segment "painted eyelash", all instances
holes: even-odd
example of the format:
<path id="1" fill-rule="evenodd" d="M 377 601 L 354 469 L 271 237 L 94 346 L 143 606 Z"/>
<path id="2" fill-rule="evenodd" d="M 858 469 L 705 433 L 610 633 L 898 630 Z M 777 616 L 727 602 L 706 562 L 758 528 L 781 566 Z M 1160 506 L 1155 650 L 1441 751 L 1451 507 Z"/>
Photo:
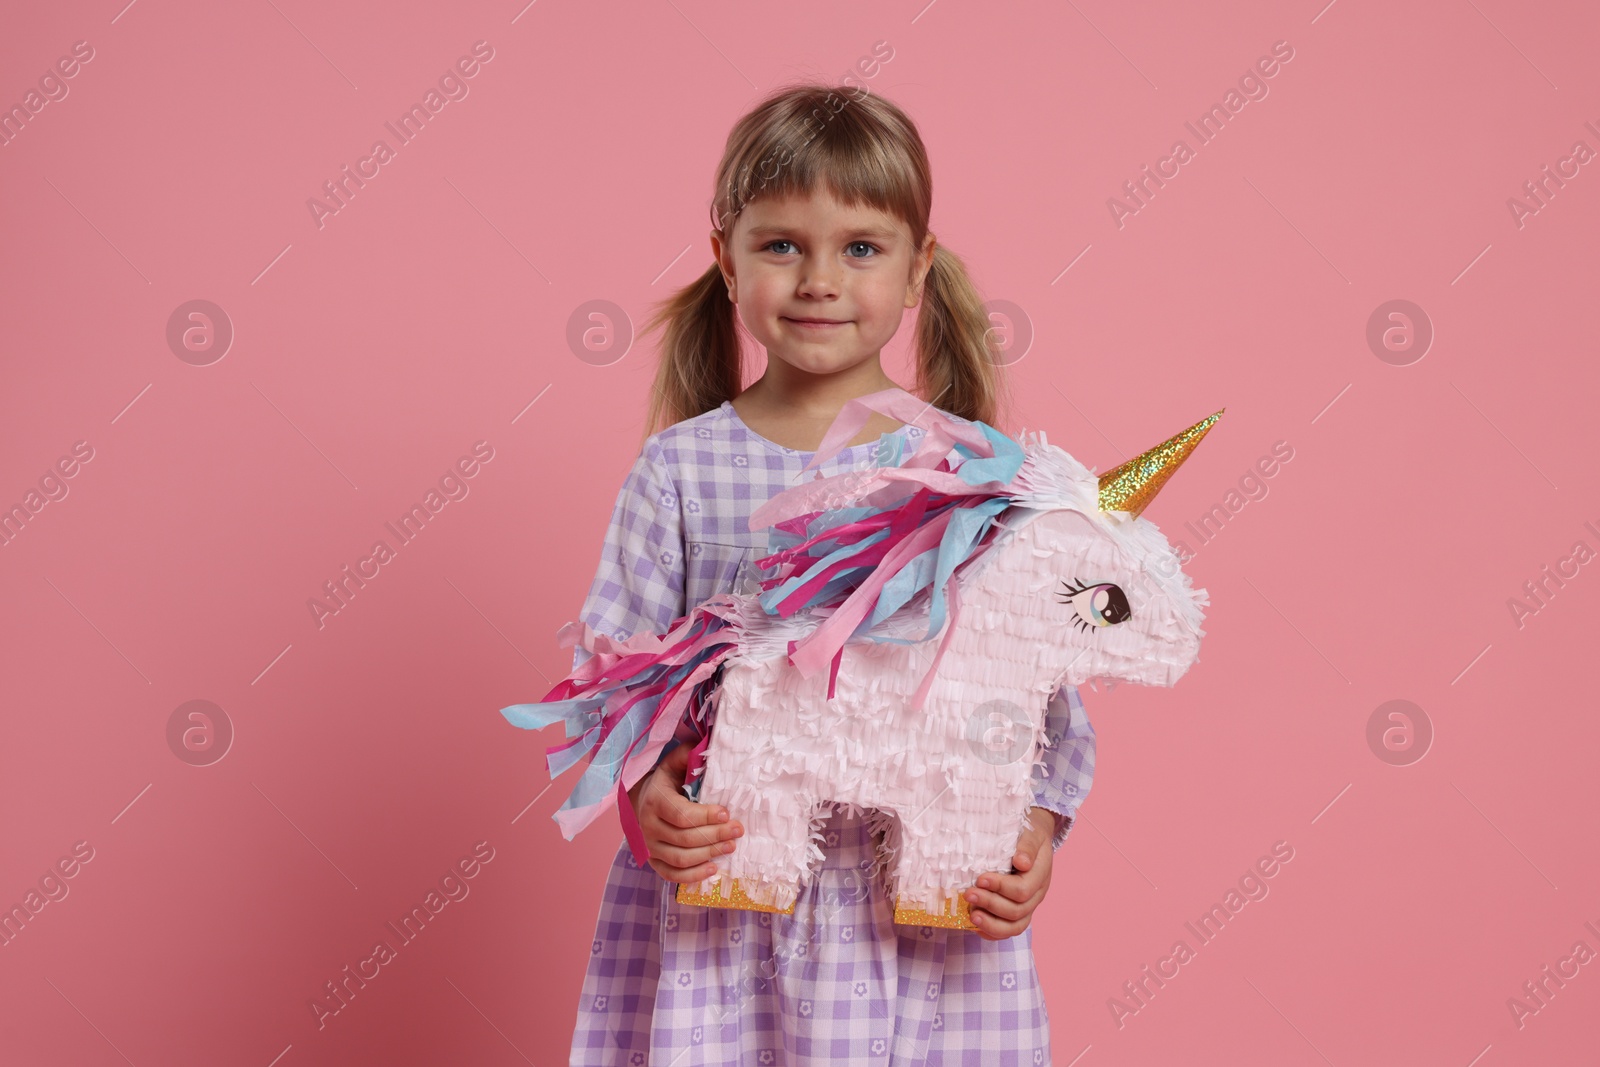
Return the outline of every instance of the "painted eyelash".
<path id="1" fill-rule="evenodd" d="M 1058 592 L 1058 597 L 1061 597 L 1061 602 L 1069 602 L 1071 597 L 1083 592 L 1090 587 L 1090 583 L 1085 583 L 1080 579 L 1075 577 L 1072 581 L 1076 583 L 1076 588 L 1070 583 L 1063 580 L 1062 584 L 1064 588 L 1064 592 Z"/>
<path id="2" fill-rule="evenodd" d="M 1063 590 L 1058 593 L 1059 602 L 1071 605 L 1073 596 L 1086 591 L 1090 586 L 1075 577 L 1076 589 L 1071 582 L 1062 581 Z M 1086 632 L 1091 629 L 1087 621 L 1074 609 L 1071 620 L 1072 625 L 1079 628 Z"/>

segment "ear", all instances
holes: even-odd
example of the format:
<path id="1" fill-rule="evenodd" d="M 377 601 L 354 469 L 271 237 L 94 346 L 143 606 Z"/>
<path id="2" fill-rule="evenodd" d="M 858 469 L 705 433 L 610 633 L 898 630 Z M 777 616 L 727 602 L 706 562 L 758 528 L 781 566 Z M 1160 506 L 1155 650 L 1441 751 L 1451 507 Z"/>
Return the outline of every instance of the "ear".
<path id="1" fill-rule="evenodd" d="M 714 258 L 718 264 L 727 288 L 728 296 L 731 302 L 737 303 L 735 284 L 736 280 L 733 271 L 732 257 L 718 230 L 712 229 L 709 235 Z"/>
<path id="2" fill-rule="evenodd" d="M 931 267 L 937 242 L 934 234 L 929 231 L 924 240 L 923 245 L 917 254 L 913 266 L 912 277 L 908 284 L 904 306 L 908 309 L 916 307 L 923 295 L 923 286 L 927 273 Z"/>

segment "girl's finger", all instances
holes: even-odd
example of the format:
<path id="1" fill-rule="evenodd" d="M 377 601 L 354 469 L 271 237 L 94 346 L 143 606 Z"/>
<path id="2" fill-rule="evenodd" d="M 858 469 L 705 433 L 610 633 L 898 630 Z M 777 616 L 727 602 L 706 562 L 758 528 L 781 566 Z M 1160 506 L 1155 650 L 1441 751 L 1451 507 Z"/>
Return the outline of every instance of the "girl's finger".
<path id="1" fill-rule="evenodd" d="M 695 803 L 675 793 L 656 799 L 657 808 L 665 822 L 677 827 L 686 828 L 732 822 L 731 818 L 721 805 Z"/>
<path id="2" fill-rule="evenodd" d="M 965 891 L 965 895 L 974 911 L 980 909 L 997 919 L 1013 922 L 1026 917 L 1033 910 L 1025 903 L 1012 900 L 991 891 L 972 888 Z"/>
<path id="3" fill-rule="evenodd" d="M 666 867 L 673 870 L 686 870 L 708 864 L 712 861 L 714 854 L 710 848 L 680 848 L 676 845 L 667 845 L 661 841 L 650 841 L 650 860 L 652 867 Z M 674 881 L 682 881 L 681 877 Z"/>
<path id="4" fill-rule="evenodd" d="M 676 883 L 696 883 L 710 877 L 716 869 L 714 864 L 706 863 L 687 868 L 678 868 L 652 858 L 650 866 L 664 879 Z"/>
<path id="5" fill-rule="evenodd" d="M 735 823 L 717 824 L 687 828 L 679 828 L 666 823 L 655 823 L 652 830 L 646 832 L 646 841 L 654 839 L 683 848 L 693 848 L 712 845 L 733 840 L 742 835 L 742 827 Z"/>
<path id="6" fill-rule="evenodd" d="M 713 861 L 723 854 L 724 843 L 713 843 L 692 847 L 685 847 L 663 840 L 652 840 L 647 837 L 646 842 L 651 860 L 658 860 L 673 868 L 694 868 Z"/>
<path id="7" fill-rule="evenodd" d="M 978 928 L 977 932 L 986 939 L 996 941 L 1016 936 L 1028 927 L 1029 918 L 1025 918 L 1016 922 L 1001 920 L 986 912 L 976 911 L 972 913 L 974 921 Z"/>
<path id="8" fill-rule="evenodd" d="M 1043 888 L 1044 875 L 1038 870 L 1017 874 L 1002 874 L 998 872 L 991 872 L 980 876 L 977 887 L 980 890 L 991 890 L 1012 901 L 1024 902 L 1030 899 Z"/>

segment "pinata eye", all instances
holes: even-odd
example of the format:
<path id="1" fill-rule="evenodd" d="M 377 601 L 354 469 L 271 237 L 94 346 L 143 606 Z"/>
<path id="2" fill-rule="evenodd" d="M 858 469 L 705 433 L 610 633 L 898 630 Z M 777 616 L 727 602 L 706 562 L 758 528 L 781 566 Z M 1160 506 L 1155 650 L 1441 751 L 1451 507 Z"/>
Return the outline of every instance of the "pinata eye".
<path id="1" fill-rule="evenodd" d="M 1126 621 L 1131 615 L 1131 610 L 1125 595 L 1119 586 L 1110 583 L 1086 584 L 1079 580 L 1072 583 L 1062 582 L 1063 588 L 1058 595 L 1062 602 L 1070 604 L 1075 612 L 1073 623 L 1087 630 L 1093 627 L 1106 627 Z"/>

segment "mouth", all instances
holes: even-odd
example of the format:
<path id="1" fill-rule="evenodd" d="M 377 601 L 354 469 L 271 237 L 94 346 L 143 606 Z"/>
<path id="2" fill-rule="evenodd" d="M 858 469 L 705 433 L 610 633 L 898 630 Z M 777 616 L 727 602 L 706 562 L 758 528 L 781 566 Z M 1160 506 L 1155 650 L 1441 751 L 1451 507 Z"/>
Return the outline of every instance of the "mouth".
<path id="1" fill-rule="evenodd" d="M 849 320 L 832 320 L 817 318 L 805 318 L 783 317 L 785 321 L 800 327 L 810 329 L 825 329 L 847 324 Z"/>

